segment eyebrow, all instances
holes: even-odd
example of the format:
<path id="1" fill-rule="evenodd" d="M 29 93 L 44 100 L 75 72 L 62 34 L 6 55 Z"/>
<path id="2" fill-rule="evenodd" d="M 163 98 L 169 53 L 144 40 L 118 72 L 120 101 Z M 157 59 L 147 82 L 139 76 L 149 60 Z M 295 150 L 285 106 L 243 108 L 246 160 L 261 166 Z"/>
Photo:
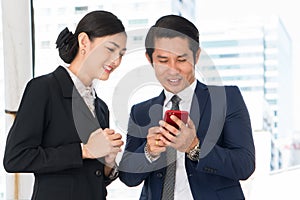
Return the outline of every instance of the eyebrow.
<path id="1" fill-rule="evenodd" d="M 166 56 L 157 55 L 157 58 L 166 59 L 168 57 Z"/>
<path id="2" fill-rule="evenodd" d="M 120 46 L 116 43 L 112 41 L 109 41 L 109 43 L 110 43 L 118 48 L 120 48 Z M 125 48 L 121 49 L 124 50 L 128 50 Z"/>
<path id="3" fill-rule="evenodd" d="M 166 59 L 167 57 L 168 56 L 157 55 L 157 58 Z M 185 53 L 181 55 L 176 56 L 179 57 L 187 57 L 188 55 L 189 54 Z"/>
<path id="4" fill-rule="evenodd" d="M 181 55 L 178 55 L 178 57 L 187 57 L 188 55 L 189 54 L 185 53 Z"/>

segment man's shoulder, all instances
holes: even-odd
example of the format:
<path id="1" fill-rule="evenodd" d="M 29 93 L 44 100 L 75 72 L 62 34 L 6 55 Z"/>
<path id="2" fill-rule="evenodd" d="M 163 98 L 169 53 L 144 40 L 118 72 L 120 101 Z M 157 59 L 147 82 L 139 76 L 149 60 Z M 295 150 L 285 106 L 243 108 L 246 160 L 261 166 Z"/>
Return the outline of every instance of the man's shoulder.
<path id="1" fill-rule="evenodd" d="M 134 107 L 136 109 L 143 109 L 148 108 L 155 104 L 160 104 L 159 101 L 159 100 L 161 97 L 161 95 L 154 97 L 140 102 L 133 105 L 132 107 Z"/>
<path id="2" fill-rule="evenodd" d="M 227 93 L 228 92 L 235 92 L 240 90 L 238 86 L 234 85 L 207 85 L 208 90 L 211 91 L 219 91 L 219 92 L 223 91 Z"/>

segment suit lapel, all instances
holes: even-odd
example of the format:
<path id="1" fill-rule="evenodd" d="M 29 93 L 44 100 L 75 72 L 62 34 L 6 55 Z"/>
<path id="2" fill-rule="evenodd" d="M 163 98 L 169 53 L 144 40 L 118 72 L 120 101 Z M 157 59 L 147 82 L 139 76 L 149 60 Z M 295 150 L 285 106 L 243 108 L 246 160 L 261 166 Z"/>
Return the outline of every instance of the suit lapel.
<path id="1" fill-rule="evenodd" d="M 72 104 L 72 109 L 71 114 L 73 118 L 75 127 L 78 134 L 80 138 L 83 142 L 86 142 L 89 137 L 90 133 L 101 127 L 100 126 L 98 120 L 94 117 L 93 116 L 89 109 L 75 87 L 71 78 L 68 73 L 64 68 L 60 66 L 54 72 L 54 74 L 59 83 L 62 90 L 63 95 L 67 102 L 68 103 Z"/>
<path id="2" fill-rule="evenodd" d="M 207 86 L 199 82 L 197 85 L 194 98 L 192 102 L 191 117 L 195 125 L 197 132 L 198 137 L 200 138 L 201 146 L 201 158 L 205 157 L 211 150 L 218 141 L 222 133 L 224 123 L 226 115 L 226 94 L 225 87 L 211 86 Z"/>
<path id="3" fill-rule="evenodd" d="M 163 118 L 163 104 L 165 99 L 165 95 L 163 91 L 162 91 L 158 97 L 154 99 L 153 100 L 153 101 L 149 110 L 150 124 L 152 126 L 158 126 L 158 122 Z"/>
<path id="4" fill-rule="evenodd" d="M 83 142 L 87 142 L 88 139 L 91 132 L 95 131 L 96 129 L 100 128 L 97 118 L 93 117 L 92 113 L 90 111 L 87 107 L 85 103 L 82 98 L 76 97 L 75 98 L 73 97 L 72 105 L 74 124 L 75 122 L 75 126 L 80 137 Z"/>
<path id="5" fill-rule="evenodd" d="M 78 92 L 74 86 L 74 90 L 72 100 L 72 105 L 73 113 L 78 109 L 81 113 L 83 115 L 89 120 L 95 124 L 97 126 L 99 126 L 99 123 L 96 117 L 93 116 L 93 115 L 86 104 L 83 99 Z"/>
<path id="6" fill-rule="evenodd" d="M 95 104 L 95 108 L 96 116 L 100 125 L 102 129 L 110 127 L 109 126 L 109 116 L 108 109 L 104 106 L 105 104 L 96 94 Z"/>
<path id="7" fill-rule="evenodd" d="M 197 81 L 197 85 L 195 89 L 195 92 L 193 96 L 190 113 L 190 116 L 194 123 L 197 131 L 197 129 L 203 116 L 202 115 L 201 113 L 204 113 L 209 97 L 209 91 L 207 86 Z M 158 121 L 162 119 L 163 115 L 163 105 L 165 98 L 164 92 L 161 92 L 161 94 L 151 102 L 152 105 L 149 110 L 149 116 L 151 121 L 151 125 L 157 126 Z M 158 113 L 162 113 L 160 115 L 156 114 Z"/>
<path id="8" fill-rule="evenodd" d="M 68 73 L 64 67 L 60 66 L 53 72 L 55 77 L 59 84 L 61 89 L 62 89 L 62 93 L 65 98 L 72 98 L 73 89 L 74 85 L 72 80 Z"/>
<path id="9" fill-rule="evenodd" d="M 209 94 L 207 86 L 197 81 L 197 85 L 195 89 L 195 92 L 193 96 L 190 113 L 190 116 L 195 125 L 196 129 L 197 131 L 201 120 L 203 116 L 204 111 L 206 108 L 207 102 L 209 98 Z"/>

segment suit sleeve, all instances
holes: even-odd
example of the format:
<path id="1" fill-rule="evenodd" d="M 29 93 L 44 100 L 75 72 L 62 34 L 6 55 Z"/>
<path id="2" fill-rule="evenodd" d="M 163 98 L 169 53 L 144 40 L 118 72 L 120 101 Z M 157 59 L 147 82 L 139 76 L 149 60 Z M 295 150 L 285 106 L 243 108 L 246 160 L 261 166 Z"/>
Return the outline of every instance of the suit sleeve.
<path id="1" fill-rule="evenodd" d="M 145 155 L 144 149 L 146 144 L 146 137 L 148 133 L 148 127 L 146 126 L 144 127 L 137 122 L 136 118 L 142 119 L 139 114 L 135 114 L 135 107 L 134 105 L 131 110 L 130 117 L 128 125 L 128 131 L 126 140 L 126 144 L 124 153 L 120 162 L 120 172 L 119 176 L 120 180 L 128 186 L 137 186 L 147 178 L 154 171 L 163 167 L 162 159 L 158 159 L 158 160 L 151 163 L 148 160 Z M 143 110 L 136 109 L 139 110 L 139 113 L 147 113 Z"/>
<path id="2" fill-rule="evenodd" d="M 254 172 L 255 166 L 255 151 L 250 120 L 247 108 L 244 102 L 242 95 L 237 87 L 226 87 L 226 107 L 224 123 L 218 143 L 212 145 L 212 149 L 205 155 L 201 157 L 197 166 L 197 170 L 206 173 L 217 175 L 236 180 L 245 180 Z M 201 141 L 201 145 L 203 145 L 203 141 Z M 204 138 L 204 143 L 206 142 Z"/>
<path id="3" fill-rule="evenodd" d="M 16 117 L 7 137 L 4 159 L 4 166 L 7 172 L 31 172 L 38 173 L 53 172 L 70 168 L 80 167 L 82 163 L 80 143 L 61 144 L 45 147 L 43 144 L 43 135 L 47 127 L 51 120 L 51 99 L 50 97 L 51 93 L 47 84 L 39 79 L 33 79 L 26 86 Z M 61 129 L 63 135 L 63 126 Z"/>

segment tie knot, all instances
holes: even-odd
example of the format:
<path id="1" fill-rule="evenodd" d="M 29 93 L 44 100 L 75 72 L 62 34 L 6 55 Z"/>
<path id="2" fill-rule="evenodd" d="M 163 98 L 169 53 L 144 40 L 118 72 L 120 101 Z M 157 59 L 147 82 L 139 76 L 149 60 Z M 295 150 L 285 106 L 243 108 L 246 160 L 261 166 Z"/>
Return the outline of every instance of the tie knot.
<path id="1" fill-rule="evenodd" d="M 172 106 L 171 110 L 179 110 L 179 103 L 181 100 L 181 98 L 179 96 L 175 95 L 171 98 Z"/>

